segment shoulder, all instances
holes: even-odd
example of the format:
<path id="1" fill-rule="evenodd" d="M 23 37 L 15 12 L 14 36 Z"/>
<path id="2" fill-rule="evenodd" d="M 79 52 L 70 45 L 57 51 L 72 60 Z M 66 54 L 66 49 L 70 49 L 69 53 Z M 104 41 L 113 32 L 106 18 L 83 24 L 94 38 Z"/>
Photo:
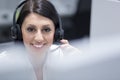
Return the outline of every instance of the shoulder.
<path id="1" fill-rule="evenodd" d="M 23 45 L 19 43 L 17 44 L 13 42 L 9 42 L 11 43 L 6 43 L 0 44 L 0 49 L 1 47 L 0 52 L 0 56 L 11 54 L 15 53 L 19 53 L 24 51 L 24 46 Z"/>

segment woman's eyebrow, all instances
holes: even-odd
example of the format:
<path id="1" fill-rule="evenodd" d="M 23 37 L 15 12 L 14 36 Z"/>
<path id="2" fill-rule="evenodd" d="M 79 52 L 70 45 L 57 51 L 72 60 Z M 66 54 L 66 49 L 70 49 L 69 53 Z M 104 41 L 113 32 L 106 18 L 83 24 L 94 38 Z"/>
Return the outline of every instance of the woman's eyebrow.
<path id="1" fill-rule="evenodd" d="M 33 24 L 27 24 L 28 27 L 37 27 Z"/>

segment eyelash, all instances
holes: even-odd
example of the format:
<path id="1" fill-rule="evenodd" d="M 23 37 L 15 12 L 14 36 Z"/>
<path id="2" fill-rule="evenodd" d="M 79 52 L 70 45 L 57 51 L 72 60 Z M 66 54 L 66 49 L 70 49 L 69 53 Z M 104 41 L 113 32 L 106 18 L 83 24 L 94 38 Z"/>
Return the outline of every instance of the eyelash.
<path id="1" fill-rule="evenodd" d="M 35 32 L 36 30 L 34 28 L 28 27 L 27 30 L 29 32 Z"/>
<path id="2" fill-rule="evenodd" d="M 50 32 L 52 30 L 49 28 L 45 28 L 41 31 L 46 32 Z"/>
<path id="3" fill-rule="evenodd" d="M 35 32 L 37 30 L 34 28 L 28 27 L 27 30 L 29 32 Z M 45 28 L 41 30 L 44 32 L 50 32 L 52 30 L 49 28 Z"/>

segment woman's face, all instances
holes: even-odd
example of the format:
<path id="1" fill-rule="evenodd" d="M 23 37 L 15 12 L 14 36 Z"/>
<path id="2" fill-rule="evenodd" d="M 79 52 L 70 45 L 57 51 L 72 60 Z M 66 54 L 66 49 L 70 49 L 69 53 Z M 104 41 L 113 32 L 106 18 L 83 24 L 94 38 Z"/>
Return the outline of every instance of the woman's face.
<path id="1" fill-rule="evenodd" d="M 29 51 L 36 54 L 40 55 L 45 52 L 46 52 L 53 42 L 54 37 L 55 29 L 54 23 L 50 19 L 40 15 L 36 13 L 32 13 L 28 15 L 25 19 L 22 25 L 22 29 L 21 27 L 22 30 L 23 42 L 28 51 Z"/>

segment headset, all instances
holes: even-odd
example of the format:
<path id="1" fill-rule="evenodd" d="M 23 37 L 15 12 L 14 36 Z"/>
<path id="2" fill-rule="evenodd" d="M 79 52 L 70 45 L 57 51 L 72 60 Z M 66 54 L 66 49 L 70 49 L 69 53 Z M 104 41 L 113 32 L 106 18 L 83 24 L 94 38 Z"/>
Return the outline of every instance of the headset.
<path id="1" fill-rule="evenodd" d="M 11 35 L 12 39 L 16 40 L 17 41 L 22 41 L 22 34 L 19 24 L 17 24 L 16 15 L 19 8 L 24 5 L 27 1 L 28 0 L 24 0 L 20 2 L 16 8 L 13 15 L 13 26 L 11 28 Z M 64 31 L 62 27 L 62 24 L 60 16 L 57 14 L 58 15 L 59 23 L 58 27 L 55 31 L 54 42 L 57 42 L 61 40 L 62 38 L 63 40 L 64 35 Z M 19 17 L 19 16 L 18 15 L 18 17 Z"/>

